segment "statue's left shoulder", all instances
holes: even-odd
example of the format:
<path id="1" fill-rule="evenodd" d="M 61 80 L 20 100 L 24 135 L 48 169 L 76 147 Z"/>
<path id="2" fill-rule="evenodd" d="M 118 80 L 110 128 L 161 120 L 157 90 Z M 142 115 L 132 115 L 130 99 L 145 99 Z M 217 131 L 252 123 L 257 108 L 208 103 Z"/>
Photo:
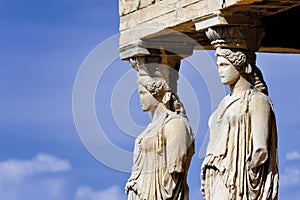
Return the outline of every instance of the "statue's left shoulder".
<path id="1" fill-rule="evenodd" d="M 185 116 L 171 112 L 173 113 L 169 113 L 169 114 L 165 121 L 165 124 L 180 125 L 178 124 L 185 125 L 189 125 L 189 121 L 188 120 Z"/>
<path id="2" fill-rule="evenodd" d="M 175 113 L 168 116 L 165 122 L 165 127 L 164 125 L 165 133 L 166 135 L 170 134 L 173 135 L 175 134 L 176 136 L 176 133 L 182 135 L 193 135 L 191 127 L 187 118 L 184 116 Z"/>
<path id="3" fill-rule="evenodd" d="M 255 91 L 254 90 L 251 94 L 249 103 L 249 107 L 250 111 L 253 110 L 254 112 L 265 111 L 270 110 L 268 109 L 273 109 L 273 105 L 271 99 L 265 94 L 261 92 Z"/>

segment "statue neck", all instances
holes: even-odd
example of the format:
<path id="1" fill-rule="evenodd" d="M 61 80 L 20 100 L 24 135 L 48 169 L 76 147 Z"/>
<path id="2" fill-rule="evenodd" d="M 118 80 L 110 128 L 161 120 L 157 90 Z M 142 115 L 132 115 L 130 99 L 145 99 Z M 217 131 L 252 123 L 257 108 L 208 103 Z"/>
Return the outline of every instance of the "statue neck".
<path id="1" fill-rule="evenodd" d="M 245 77 L 240 76 L 239 80 L 234 83 L 230 85 L 231 95 L 238 94 L 247 90 L 251 89 L 252 87 L 251 83 L 244 78 Z"/>
<path id="2" fill-rule="evenodd" d="M 166 114 L 163 114 L 167 112 L 167 108 L 162 103 L 158 103 L 155 109 L 151 112 L 152 114 L 152 121 L 156 121 L 160 116 L 164 115 Z"/>

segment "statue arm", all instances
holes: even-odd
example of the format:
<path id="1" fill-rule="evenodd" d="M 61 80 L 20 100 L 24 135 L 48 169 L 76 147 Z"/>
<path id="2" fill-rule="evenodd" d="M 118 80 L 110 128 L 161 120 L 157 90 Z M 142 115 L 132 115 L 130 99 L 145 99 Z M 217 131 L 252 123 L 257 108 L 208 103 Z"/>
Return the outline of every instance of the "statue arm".
<path id="1" fill-rule="evenodd" d="M 183 182 L 185 174 L 189 167 L 189 163 L 191 155 L 189 152 L 192 144 L 193 146 L 193 139 L 191 134 L 191 130 L 185 121 L 180 120 L 182 119 L 175 118 L 172 119 L 165 125 L 164 130 L 166 145 L 165 152 L 166 150 L 166 170 L 165 174 L 163 178 L 163 182 L 165 193 L 165 199 L 173 198 L 174 194 L 178 189 Z"/>
<path id="2" fill-rule="evenodd" d="M 251 127 L 250 127 L 252 139 L 252 153 L 249 167 L 252 169 L 261 165 L 261 164 L 265 163 L 268 158 L 268 151 L 269 151 L 268 147 L 271 122 L 271 109 L 270 105 L 266 96 L 259 95 L 257 96 L 253 96 L 249 106 L 250 115 L 251 119 L 250 124 L 251 122 Z"/>
<path id="3" fill-rule="evenodd" d="M 186 121 L 176 118 L 175 118 L 171 120 L 165 125 L 164 134 L 165 132 L 166 146 L 167 166 L 169 173 L 181 173 L 185 171 L 185 166 L 188 159 L 188 150 L 193 143 L 193 140 L 191 131 Z"/>

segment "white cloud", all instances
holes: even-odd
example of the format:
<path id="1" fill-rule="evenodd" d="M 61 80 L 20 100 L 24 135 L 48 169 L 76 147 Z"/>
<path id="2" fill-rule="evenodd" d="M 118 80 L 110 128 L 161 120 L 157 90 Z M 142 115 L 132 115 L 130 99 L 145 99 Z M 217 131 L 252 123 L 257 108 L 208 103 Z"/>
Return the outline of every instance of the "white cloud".
<path id="1" fill-rule="evenodd" d="M 292 151 L 294 152 L 288 152 L 286 156 L 286 159 L 289 160 L 300 160 L 300 153 L 296 151 Z"/>
<path id="2" fill-rule="evenodd" d="M 94 190 L 88 187 L 82 187 L 77 190 L 75 198 L 77 200 L 105 200 L 117 200 L 126 199 L 126 196 L 124 192 L 121 192 L 121 191 L 118 186 L 112 186 L 112 187 L 105 190 L 97 191 Z"/>
<path id="3" fill-rule="evenodd" d="M 55 173 L 67 171 L 71 169 L 70 163 L 66 160 L 61 159 L 54 156 L 43 154 L 39 154 L 34 158 L 30 160 L 21 160 L 11 159 L 6 161 L 0 162 L 0 199 L 11 200 L 35 199 L 52 200 L 58 200 L 65 199 L 67 182 L 59 175 L 55 176 Z"/>
<path id="4" fill-rule="evenodd" d="M 12 159 L 0 162 L 0 199 L 9 200 L 39 199 L 48 200 L 70 200 L 68 199 L 77 200 L 116 200 L 127 199 L 127 195 L 117 185 L 104 190 L 94 190 L 87 186 L 83 187 L 79 186 L 77 190 L 75 189 L 73 184 L 69 178 L 63 172 L 67 172 L 72 169 L 71 165 L 68 160 L 58 158 L 52 155 L 40 154 L 29 160 L 22 160 Z"/>
<path id="5" fill-rule="evenodd" d="M 284 187 L 300 185 L 300 169 L 298 168 L 290 167 L 288 167 L 284 169 L 284 173 L 279 176 L 280 184 L 280 185 Z"/>
<path id="6" fill-rule="evenodd" d="M 45 173 L 49 173 L 66 171 L 71 169 L 71 165 L 70 164 L 67 160 L 63 160 L 50 155 L 42 154 L 38 154 L 34 159 L 30 160 L 19 160 L 13 159 L 1 162 L 0 163 L 0 180 L 6 179 L 4 180 L 9 181 L 7 180 L 15 181 L 19 181 L 27 176 L 36 174 Z"/>

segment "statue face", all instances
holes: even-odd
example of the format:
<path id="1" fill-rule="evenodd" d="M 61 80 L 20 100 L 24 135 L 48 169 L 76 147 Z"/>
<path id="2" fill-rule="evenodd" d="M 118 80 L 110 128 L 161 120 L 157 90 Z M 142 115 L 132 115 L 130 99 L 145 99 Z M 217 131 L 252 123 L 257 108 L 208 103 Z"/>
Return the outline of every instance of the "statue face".
<path id="1" fill-rule="evenodd" d="M 158 102 L 153 96 L 145 87 L 141 86 L 140 85 L 138 89 L 139 91 L 140 97 L 140 101 L 142 108 L 142 110 L 146 112 L 148 111 L 152 112 L 151 111 L 155 110 L 155 109 L 158 104 Z"/>
<path id="2" fill-rule="evenodd" d="M 238 70 L 225 58 L 220 56 L 217 57 L 217 62 L 219 74 L 221 82 L 225 85 L 230 85 L 235 83 L 239 80 L 240 76 L 240 74 Z"/>

